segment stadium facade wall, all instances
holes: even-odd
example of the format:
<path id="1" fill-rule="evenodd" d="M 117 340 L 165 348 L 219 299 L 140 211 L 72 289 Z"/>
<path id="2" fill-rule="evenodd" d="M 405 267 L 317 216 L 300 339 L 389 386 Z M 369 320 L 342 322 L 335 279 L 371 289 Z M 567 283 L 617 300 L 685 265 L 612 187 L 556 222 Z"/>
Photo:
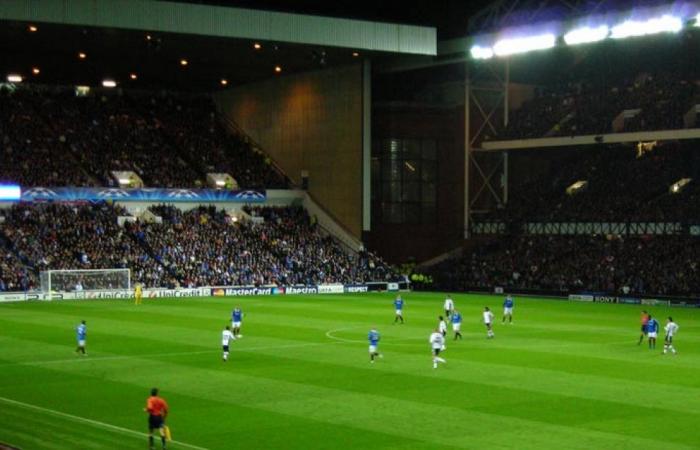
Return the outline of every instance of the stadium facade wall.
<path id="1" fill-rule="evenodd" d="M 281 77 L 241 86 L 216 94 L 215 99 L 222 113 L 259 144 L 297 185 L 302 185 L 302 171 L 308 171 L 308 191 L 318 203 L 357 238 L 361 237 L 362 223 L 362 67 L 360 64 Z"/>
<path id="2" fill-rule="evenodd" d="M 372 208 L 373 210 L 372 231 L 368 233 L 366 241 L 370 249 L 380 254 L 390 263 L 401 263 L 413 260 L 417 262 L 424 261 L 463 245 L 464 208 L 464 112 L 462 107 L 446 108 L 436 108 L 393 105 L 374 105 L 372 115 L 373 140 L 376 142 L 385 139 L 434 139 L 438 144 L 436 188 L 436 215 L 431 221 L 420 223 L 390 223 L 376 219 L 375 213 L 382 203 L 380 192 L 373 192 Z"/>

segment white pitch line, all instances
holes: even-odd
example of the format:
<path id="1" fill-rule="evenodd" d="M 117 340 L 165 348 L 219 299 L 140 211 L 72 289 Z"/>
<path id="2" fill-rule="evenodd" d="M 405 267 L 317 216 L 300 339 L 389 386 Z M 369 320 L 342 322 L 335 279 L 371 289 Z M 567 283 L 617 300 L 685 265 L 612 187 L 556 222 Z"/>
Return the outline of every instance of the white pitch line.
<path id="1" fill-rule="evenodd" d="M 97 427 L 120 433 L 137 437 L 147 437 L 148 434 L 90 419 L 62 412 L 51 409 L 38 406 L 3 397 L 0 397 L 0 401 L 12 405 L 21 407 L 28 409 L 37 411 L 52 415 L 69 419 L 74 421 L 88 424 Z M 179 446 L 195 450 L 209 450 L 206 448 L 174 440 L 171 442 Z"/>
<path id="2" fill-rule="evenodd" d="M 352 330 L 353 329 L 362 328 L 365 326 L 355 326 L 353 327 L 348 327 L 340 328 L 329 330 L 325 333 L 325 336 L 338 342 L 347 343 L 359 344 L 366 343 L 366 340 L 350 339 L 342 338 L 333 335 L 340 331 Z M 398 339 L 393 339 L 387 342 L 383 342 L 384 344 L 391 345 L 399 345 L 404 346 L 415 345 L 421 340 L 416 338 L 400 338 Z M 405 341 L 412 341 L 416 343 L 407 342 Z"/>

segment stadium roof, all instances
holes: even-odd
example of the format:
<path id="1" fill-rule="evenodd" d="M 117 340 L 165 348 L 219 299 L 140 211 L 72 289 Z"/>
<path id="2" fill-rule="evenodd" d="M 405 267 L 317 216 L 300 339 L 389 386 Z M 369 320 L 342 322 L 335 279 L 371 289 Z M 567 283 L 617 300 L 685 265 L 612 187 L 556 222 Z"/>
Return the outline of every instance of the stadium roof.
<path id="1" fill-rule="evenodd" d="M 279 75 L 275 68 L 280 66 L 282 75 L 325 67 L 351 64 L 365 57 L 380 59 L 402 54 L 436 54 L 436 29 L 428 27 L 314 16 L 175 2 L 134 0 L 75 0 L 68 2 L 36 2 L 29 0 L 4 0 L 0 9 L 0 75 L 19 73 L 27 79 L 48 83 L 95 85 L 108 78 L 135 87 L 161 87 L 175 89 L 210 90 L 219 86 L 222 79 L 227 79 L 228 86 Z M 39 69 L 39 74 L 32 74 L 33 67 Z"/>

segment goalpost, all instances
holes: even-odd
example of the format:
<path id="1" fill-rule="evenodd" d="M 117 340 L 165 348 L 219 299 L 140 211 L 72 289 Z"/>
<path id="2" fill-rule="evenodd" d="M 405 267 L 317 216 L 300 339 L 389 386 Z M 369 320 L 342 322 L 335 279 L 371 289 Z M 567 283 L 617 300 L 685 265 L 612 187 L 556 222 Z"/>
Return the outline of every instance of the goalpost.
<path id="1" fill-rule="evenodd" d="M 50 294 L 56 292 L 71 292 L 82 291 L 131 289 L 131 269 L 103 269 L 81 270 L 54 270 L 42 271 L 40 274 L 41 289 L 43 293 Z"/>

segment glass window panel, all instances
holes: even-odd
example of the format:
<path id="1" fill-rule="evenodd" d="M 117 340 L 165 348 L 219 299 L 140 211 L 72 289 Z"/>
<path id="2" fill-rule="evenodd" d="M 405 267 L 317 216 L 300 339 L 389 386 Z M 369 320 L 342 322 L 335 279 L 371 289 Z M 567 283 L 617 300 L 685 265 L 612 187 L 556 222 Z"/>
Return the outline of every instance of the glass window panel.
<path id="1" fill-rule="evenodd" d="M 423 204 L 421 210 L 422 208 L 422 223 L 435 223 L 437 218 L 436 215 L 436 208 L 434 204 Z"/>
<path id="2" fill-rule="evenodd" d="M 403 219 L 402 214 L 401 203 L 384 203 L 383 206 L 383 218 L 385 219 L 385 223 L 402 223 Z"/>
<path id="3" fill-rule="evenodd" d="M 388 160 L 386 159 L 381 162 L 382 170 L 382 181 L 386 182 L 389 181 L 398 181 L 401 179 L 401 175 L 402 161 L 392 159 Z"/>
<path id="4" fill-rule="evenodd" d="M 417 159 L 421 158 L 421 145 L 419 140 L 409 140 L 404 140 L 404 157 L 407 159 Z"/>
<path id="5" fill-rule="evenodd" d="M 384 152 L 385 156 L 394 159 L 398 158 L 402 152 L 401 141 L 397 139 L 390 139 L 385 141 L 385 147 Z"/>
<path id="6" fill-rule="evenodd" d="M 382 210 L 379 203 L 377 202 L 373 202 L 371 210 L 371 218 L 373 222 L 378 223 L 383 223 L 382 216 Z"/>
<path id="7" fill-rule="evenodd" d="M 436 187 L 434 183 L 423 183 L 422 186 L 422 190 L 421 201 L 424 203 L 434 204 L 436 201 Z"/>
<path id="8" fill-rule="evenodd" d="M 435 140 L 423 140 L 422 143 L 422 153 L 423 159 L 430 160 L 437 160 L 437 145 Z"/>
<path id="9" fill-rule="evenodd" d="M 422 181 L 427 182 L 433 182 L 436 180 L 437 164 L 433 161 L 423 161 L 421 165 L 421 177 Z"/>
<path id="10" fill-rule="evenodd" d="M 416 202 L 420 201 L 421 191 L 421 183 L 405 183 L 403 186 L 403 194 L 401 198 L 402 201 L 411 202 Z"/>
<path id="11" fill-rule="evenodd" d="M 372 156 L 379 156 L 381 153 L 381 147 L 382 141 L 375 139 L 372 144 Z"/>
<path id="12" fill-rule="evenodd" d="M 416 182 L 420 181 L 420 176 L 421 162 L 414 160 L 407 160 L 402 162 L 403 182 Z"/>
<path id="13" fill-rule="evenodd" d="M 372 158 L 371 165 L 371 188 L 372 190 L 371 195 L 372 199 L 378 199 L 381 195 L 381 179 L 380 174 L 381 163 L 378 158 Z"/>
<path id="14" fill-rule="evenodd" d="M 404 204 L 404 217 L 405 223 L 421 223 L 421 208 L 419 204 L 415 203 Z"/>
<path id="15" fill-rule="evenodd" d="M 387 201 L 401 201 L 401 184 L 397 182 L 382 182 L 382 200 Z"/>

